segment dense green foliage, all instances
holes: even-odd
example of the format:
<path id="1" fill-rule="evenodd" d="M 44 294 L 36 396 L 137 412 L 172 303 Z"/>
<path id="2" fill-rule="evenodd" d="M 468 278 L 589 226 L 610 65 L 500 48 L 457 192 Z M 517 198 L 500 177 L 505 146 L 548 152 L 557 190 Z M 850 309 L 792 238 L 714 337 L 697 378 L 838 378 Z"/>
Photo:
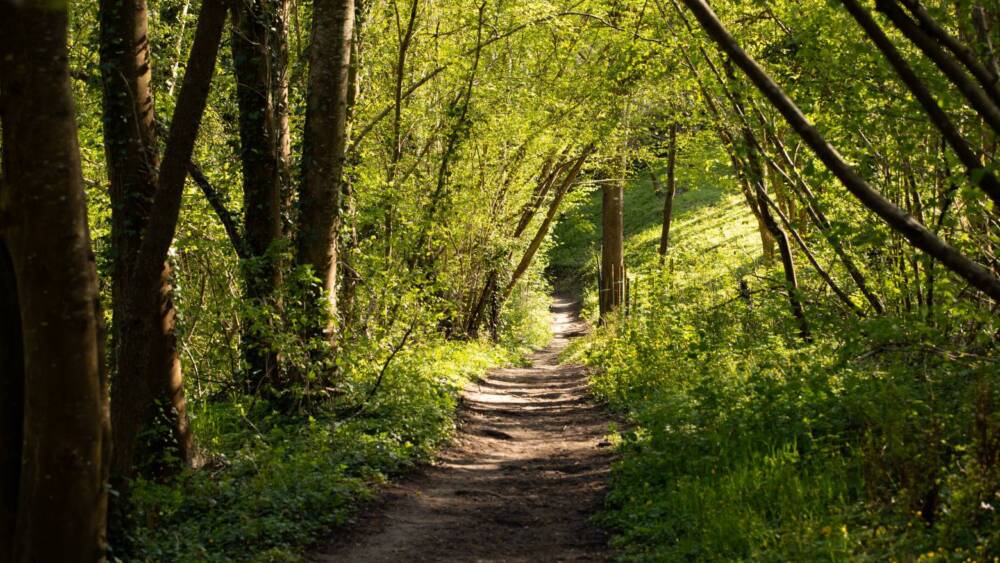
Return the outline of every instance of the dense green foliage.
<path id="1" fill-rule="evenodd" d="M 1000 554 L 996 510 L 1000 479 L 998 358 L 992 341 L 995 320 L 956 301 L 940 319 L 902 312 L 862 321 L 831 312 L 813 290 L 822 282 L 811 274 L 803 282 L 816 331 L 814 343 L 798 342 L 774 267 L 762 264 L 756 225 L 727 175 L 718 165 L 717 147 L 692 141 L 683 152 L 673 244 L 666 267 L 658 268 L 655 261 L 659 200 L 647 182 L 633 182 L 626 191 L 627 247 L 633 273 L 630 314 L 616 317 L 570 351 L 571 356 L 601 368 L 592 379 L 594 394 L 627 416 L 604 523 L 616 530 L 615 544 L 624 560 L 986 560 Z M 593 251 L 593 199 L 567 214 L 552 259 L 560 263 Z M 748 280 L 751 299 L 739 298 L 738 281 Z M 582 277 L 592 276 L 593 263 L 581 263 Z M 940 329 L 947 326 L 977 327 L 970 332 Z"/>
<path id="2" fill-rule="evenodd" d="M 248 256 L 237 235 L 252 229 L 241 145 L 258 116 L 241 108 L 237 83 L 239 27 L 227 26 L 192 159 L 210 186 L 187 182 L 169 253 L 170 282 L 133 301 L 176 310 L 177 355 L 156 365 L 166 373 L 178 363 L 183 374 L 117 373 L 121 341 L 107 340 L 111 396 L 130 383 L 157 389 L 183 387 L 195 445 L 192 464 L 152 458 L 175 451 L 162 440 L 183 416 L 181 400 L 158 412 L 171 419 L 151 431 L 142 416 L 124 422 L 155 446 L 127 464 L 139 474 L 112 515 L 112 555 L 126 560 L 292 559 L 325 531 L 346 520 L 379 483 L 429 457 L 451 432 L 458 388 L 488 367 L 516 361 L 548 337 L 546 307 L 550 286 L 578 291 L 596 324 L 603 187 L 625 185 L 627 302 L 569 354 L 596 367 L 592 391 L 628 419 L 605 522 L 625 560 L 983 559 L 1000 557 L 1000 376 L 997 304 L 944 262 L 915 250 L 912 239 L 861 206 L 712 41 L 680 1 L 668 0 L 358 0 L 351 56 L 351 93 L 342 134 L 344 173 L 329 194 L 339 207 L 327 246 L 338 268 L 325 280 L 296 244 L 303 215 L 299 191 L 313 163 L 304 157 L 306 114 L 334 110 L 310 106 L 310 64 L 334 53 L 311 53 L 314 1 L 241 2 L 286 23 L 287 76 L 263 78 L 269 110 L 288 118 L 288 163 L 273 194 L 275 234 L 259 255 Z M 862 180 L 916 224 L 994 282 L 1000 269 L 1000 223 L 983 179 L 997 173 L 998 125 L 878 10 L 896 2 L 863 2 L 969 149 L 965 159 L 851 15 L 844 0 L 713 0 L 712 4 L 737 40 L 786 91 Z M 113 3 L 81 0 L 70 6 L 69 54 L 93 247 L 109 334 L 128 340 L 119 293 L 113 212 L 109 144 L 101 26 Z M 156 0 L 148 4 L 149 30 L 137 41 L 152 52 L 152 95 L 158 128 L 169 129 L 202 1 Z M 968 0 L 927 0 L 928 13 L 984 66 L 996 64 L 1000 19 L 996 6 Z M 669 254 L 657 254 L 667 130 L 679 131 L 678 189 Z M 168 345 L 174 333 L 150 313 L 140 320 Z M 284 58 L 282 45 L 255 53 L 264 69 Z M 516 269 L 537 236 L 542 250 L 521 272 Z M 770 246 L 789 235 L 783 266 Z M 1000 99 L 995 82 L 975 89 Z M 546 212 L 559 219 L 548 237 Z"/>
<path id="3" fill-rule="evenodd" d="M 437 344 L 425 345 L 400 355 L 386 372 L 382 390 L 365 410 L 349 417 L 320 416 L 297 420 L 262 411 L 266 405 L 243 402 L 203 405 L 192 413 L 195 427 L 205 451 L 205 466 L 168 483 L 142 482 L 133 494 L 137 519 L 142 523 L 131 540 L 135 547 L 128 557 L 151 561 L 230 560 L 296 560 L 302 549 L 318 541 L 334 541 L 337 537 L 322 533 L 349 520 L 362 500 L 370 499 L 374 488 L 388 478 L 429 459 L 431 452 L 451 434 L 458 390 L 471 378 L 478 377 L 486 368 L 518 359 L 515 353 L 484 344 Z M 367 379 L 354 382 L 367 391 L 377 373 L 369 373 Z"/>

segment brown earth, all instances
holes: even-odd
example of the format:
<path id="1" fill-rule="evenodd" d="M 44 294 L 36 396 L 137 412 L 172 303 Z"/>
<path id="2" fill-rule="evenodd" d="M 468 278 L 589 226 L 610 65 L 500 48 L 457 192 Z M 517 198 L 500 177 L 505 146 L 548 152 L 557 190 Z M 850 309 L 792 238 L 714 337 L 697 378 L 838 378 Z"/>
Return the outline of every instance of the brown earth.
<path id="1" fill-rule="evenodd" d="M 588 327 L 577 319 L 573 301 L 557 298 L 552 308 L 554 340 L 548 347 L 530 356 L 531 367 L 491 370 L 484 378 L 465 387 L 459 413 L 458 431 L 452 446 L 440 454 L 436 463 L 404 482 L 386 489 L 382 500 L 359 519 L 359 524 L 326 550 L 313 556 L 314 561 L 361 562 L 471 561 L 604 561 L 610 558 L 605 536 L 587 520 L 599 510 L 605 493 L 605 483 L 613 453 L 606 440 L 610 418 L 588 397 L 585 368 L 577 365 L 558 365 L 557 357 L 572 337 L 582 335 Z"/>

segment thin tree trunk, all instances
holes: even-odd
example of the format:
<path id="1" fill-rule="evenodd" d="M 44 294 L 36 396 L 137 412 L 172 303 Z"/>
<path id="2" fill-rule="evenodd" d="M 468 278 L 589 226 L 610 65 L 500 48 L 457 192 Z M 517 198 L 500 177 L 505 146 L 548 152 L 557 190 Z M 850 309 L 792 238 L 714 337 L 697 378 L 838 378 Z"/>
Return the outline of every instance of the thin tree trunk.
<path id="1" fill-rule="evenodd" d="M 663 265 L 668 248 L 670 227 L 672 218 L 673 201 L 675 194 L 675 171 L 677 123 L 673 122 L 670 129 L 667 175 L 667 184 L 662 215 L 662 224 L 661 233 L 658 251 L 659 255 L 659 264 Z"/>
<path id="2" fill-rule="evenodd" d="M 765 190 L 765 175 L 759 159 L 763 152 L 747 121 L 743 119 L 741 128 L 746 154 L 746 163 L 745 170 L 754 189 L 760 216 L 778 247 L 788 294 L 789 308 L 799 327 L 799 334 L 802 339 L 807 341 L 811 340 L 810 330 L 801 299 L 794 260 L 786 233 L 774 218 L 768 205 L 770 199 Z M 745 114 L 741 101 L 734 95 L 732 100 L 735 110 L 742 118 Z M 730 80 L 734 80 L 731 66 L 727 65 L 726 69 Z"/>
<path id="3" fill-rule="evenodd" d="M 415 28 L 419 4 L 418 0 L 410 0 L 410 9 L 405 31 L 401 29 L 397 2 L 393 2 L 393 9 L 395 13 L 398 39 L 398 48 L 394 73 L 394 99 L 391 108 L 393 116 L 392 125 L 392 150 L 387 172 L 387 184 L 391 189 L 395 189 L 399 176 L 399 164 L 402 158 L 402 104 L 405 97 L 402 86 L 406 76 L 406 62 Z M 395 213 L 393 207 L 389 202 L 386 213 L 384 234 L 385 239 L 385 252 L 387 257 L 391 257 L 393 250 L 392 242 L 395 226 Z M 358 143 L 364 135 L 363 131 L 358 137 L 354 139 L 354 143 Z"/>
<path id="4" fill-rule="evenodd" d="M 623 183 L 619 181 L 608 181 L 602 187 L 602 244 L 600 278 L 599 311 L 601 321 L 624 304 L 624 278 L 625 274 L 623 220 Z"/>
<path id="5" fill-rule="evenodd" d="M 5 285 L 15 285 L 16 294 L 4 295 L 3 359 L 21 362 L 17 365 L 3 364 L 4 389 L 11 390 L 23 375 L 23 440 L 12 449 L 20 454 L 15 528 L 11 538 L 8 518 L 1 520 L 6 529 L 0 532 L 0 559 L 16 561 L 54 561 L 103 560 L 106 547 L 105 532 L 107 500 L 106 469 L 109 432 L 103 343 L 104 339 L 95 262 L 90 245 L 67 48 L 68 3 L 32 1 L 17 4 L 0 2 L 0 119 L 3 172 L 0 200 L 5 221 L 0 232 L 0 277 Z M 10 494 L 10 467 L 1 470 L 4 499 Z M 8 324 L 15 298 L 20 322 Z M 0 512 L 9 516 L 10 507 L 5 504 Z"/>
<path id="6" fill-rule="evenodd" d="M 995 133 L 1000 133 L 1000 108 L 981 87 L 964 72 L 959 62 L 946 52 L 909 17 L 894 0 L 876 0 L 876 9 L 886 15 L 901 32 L 922 51 L 957 88 L 967 100 L 969 104 L 983 119 Z"/>
<path id="7" fill-rule="evenodd" d="M 500 298 L 501 304 L 509 298 L 516 284 L 527 270 L 546 236 L 559 208 L 563 198 L 575 181 L 584 163 L 594 148 L 589 145 L 578 158 L 554 194 L 545 217 L 543 221 L 518 264 L 515 268 L 510 281 L 505 288 Z"/>
<path id="8" fill-rule="evenodd" d="M 941 133 L 966 168 L 966 174 L 973 183 L 977 185 L 1000 207 L 1000 183 L 991 171 L 984 169 L 981 157 L 976 154 L 929 91 L 868 12 L 855 0 L 841 0 L 841 2 L 883 54 L 928 115 L 930 120 Z"/>
<path id="9" fill-rule="evenodd" d="M 910 11 L 919 23 L 922 30 L 942 44 L 958 59 L 979 83 L 987 94 L 996 103 L 1000 103 L 1000 90 L 990 72 L 976 57 L 974 52 L 968 47 L 950 34 L 943 28 L 938 23 L 918 0 L 901 0 L 902 4 Z"/>
<path id="10" fill-rule="evenodd" d="M 297 260 L 300 265 L 311 266 L 314 275 L 319 278 L 331 313 L 336 315 L 337 244 L 341 220 L 343 171 L 345 159 L 348 91 L 351 48 L 355 12 L 353 0 L 317 0 L 314 4 L 313 23 L 309 53 L 309 72 L 306 117 L 303 145 L 302 179 L 300 184 Z"/>
<path id="11" fill-rule="evenodd" d="M 344 271 L 340 291 L 338 306 L 341 312 L 340 319 L 345 332 L 351 331 L 355 321 L 355 299 L 357 288 L 362 280 L 354 259 L 359 243 L 354 187 L 356 179 L 353 175 L 345 175 L 342 184 L 342 196 L 344 204 L 344 213 L 348 221 L 346 245 L 338 254 L 340 266 Z M 363 0 L 355 0 L 355 24 L 352 31 L 351 58 L 348 79 L 348 91 L 345 134 L 349 139 L 352 134 L 354 118 L 354 109 L 361 94 L 360 68 L 362 63 L 361 40 L 366 21 L 367 9 Z M 345 156 L 348 168 L 353 168 L 360 163 L 360 154 L 353 150 Z"/>
<path id="12" fill-rule="evenodd" d="M 750 56 L 746 54 L 725 28 L 704 0 L 683 0 L 712 38 L 731 56 L 756 86 L 781 113 L 785 119 L 848 190 L 863 204 L 882 218 L 890 227 L 899 232 L 912 244 L 934 257 L 955 273 L 994 299 L 1000 301 L 1000 281 L 989 270 L 974 262 L 938 237 L 875 190 L 849 165 L 808 120 L 784 92 Z"/>
<path id="13" fill-rule="evenodd" d="M 885 307 L 881 300 L 869 287 L 867 281 L 853 260 L 843 247 L 822 210 L 817 199 L 805 181 L 785 147 L 772 128 L 766 127 L 775 148 L 794 175 L 794 180 L 788 177 L 786 173 L 778 163 L 772 159 L 768 159 L 769 164 L 783 176 L 786 180 L 813 223 L 831 246 L 861 292 L 877 314 L 884 314 Z M 757 114 L 762 123 L 766 123 L 758 109 Z"/>
<path id="14" fill-rule="evenodd" d="M 569 163 L 555 164 L 556 156 L 553 152 L 544 162 L 537 179 L 535 188 L 531 196 L 522 208 L 519 220 L 512 234 L 513 239 L 517 241 L 530 224 L 559 173 Z M 467 334 L 473 338 L 478 336 L 483 314 L 489 304 L 499 301 L 499 273 L 496 267 L 491 267 L 478 297 L 473 303 L 467 318 L 465 329 Z M 505 255 L 504 260 L 509 261 L 513 254 L 512 250 Z"/>
<path id="15" fill-rule="evenodd" d="M 828 272 L 821 266 L 805 242 L 795 229 L 787 215 L 780 209 L 779 205 L 768 197 L 766 197 L 766 201 L 777 214 L 788 233 L 790 233 L 802 252 L 819 275 L 841 301 L 856 314 L 861 317 L 864 317 L 864 311 L 855 304 L 851 298 L 839 286 L 832 278 Z"/>

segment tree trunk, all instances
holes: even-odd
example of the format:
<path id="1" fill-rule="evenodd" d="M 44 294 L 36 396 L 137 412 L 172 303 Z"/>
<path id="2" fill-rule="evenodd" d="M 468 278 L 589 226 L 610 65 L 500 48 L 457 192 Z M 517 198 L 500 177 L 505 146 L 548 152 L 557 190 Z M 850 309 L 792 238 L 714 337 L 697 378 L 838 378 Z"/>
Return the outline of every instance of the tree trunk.
<path id="1" fill-rule="evenodd" d="M 659 255 L 659 264 L 663 264 L 668 248 L 669 236 L 675 190 L 676 135 L 678 124 L 675 122 L 671 124 L 670 130 L 667 175 L 667 186 L 666 190 L 662 216 L 662 227 L 658 251 Z"/>
<path id="2" fill-rule="evenodd" d="M 337 240 L 339 230 L 342 193 L 341 186 L 345 159 L 348 91 L 351 47 L 354 18 L 354 0 L 318 0 L 314 3 L 313 24 L 309 54 L 309 72 L 306 117 L 303 145 L 303 164 L 299 203 L 299 222 L 297 248 L 299 264 L 311 266 L 315 276 L 320 279 L 331 313 L 336 314 Z"/>
<path id="3" fill-rule="evenodd" d="M 109 434 L 103 350 L 103 331 L 95 264 L 90 245 L 67 48 L 67 3 L 31 1 L 18 4 L 0 3 L 0 125 L 3 137 L 3 183 L 0 194 L 4 222 L 0 236 L 0 282 L 17 292 L 4 295 L 2 357 L 18 364 L 3 364 L 5 394 L 0 399 L 9 404 L 13 398 L 9 393 L 23 374 L 23 439 L 13 452 L 4 452 L 4 462 L 20 449 L 17 502 L 8 506 L 13 476 L 6 464 L 0 471 L 4 501 L 0 549 L 0 559 L 19 561 L 55 561 L 100 560 L 104 558 L 107 492 L 105 466 Z M 13 537 L 8 527 L 11 505 L 17 511 Z M 8 323 L 15 298 L 20 322 Z"/>
<path id="4" fill-rule="evenodd" d="M 952 122 L 930 92 L 867 11 L 855 0 L 840 0 L 890 63 L 906 86 L 922 106 L 933 124 L 942 134 L 966 168 L 966 174 L 972 183 L 977 184 L 993 201 L 995 205 L 1000 206 L 1000 183 L 991 171 L 984 169 L 981 158 L 971 147 Z"/>
<path id="5" fill-rule="evenodd" d="M 747 122 L 743 122 L 742 131 L 746 154 L 746 165 L 744 169 L 755 192 L 760 218 L 770 233 L 778 248 L 784 275 L 790 310 L 799 327 L 799 334 L 802 339 L 808 341 L 812 338 L 801 299 L 794 260 L 786 233 L 774 218 L 768 205 L 770 199 L 765 190 L 765 178 L 757 150 L 760 146 Z M 745 115 L 742 105 L 738 98 L 734 97 L 733 102 L 735 108 L 740 115 Z"/>
<path id="6" fill-rule="evenodd" d="M 625 273 L 624 254 L 623 215 L 623 185 L 621 181 L 609 181 L 602 186 L 602 245 L 600 279 L 599 311 L 602 322 L 611 313 L 624 303 L 624 277 Z"/>
<path id="7" fill-rule="evenodd" d="M 240 139 L 243 185 L 244 237 L 251 258 L 242 264 L 246 299 L 255 307 L 265 309 L 273 305 L 275 291 L 281 283 L 280 266 L 271 246 L 283 236 L 282 209 L 288 188 L 290 151 L 287 110 L 288 84 L 286 73 L 288 55 L 287 34 L 287 3 L 283 0 L 236 0 L 232 26 L 232 47 L 239 113 Z M 268 343 L 269 327 L 248 322 L 243 331 L 242 342 L 247 375 L 245 383 L 248 390 L 259 389 L 262 384 L 276 386 L 278 362 L 276 354 Z"/>
<path id="8" fill-rule="evenodd" d="M 172 424 L 172 436 L 165 436 L 178 450 L 190 452 L 191 438 L 184 414 L 185 406 L 174 340 L 150 346 L 153 335 L 174 330 L 174 313 L 168 295 L 163 293 L 164 283 L 169 277 L 169 267 L 165 261 L 174 236 L 191 155 L 206 103 L 228 7 L 224 0 L 203 0 L 194 40 L 168 135 L 166 148 L 157 179 L 158 186 L 132 269 L 129 288 L 125 295 L 125 307 L 132 324 L 124 328 L 130 337 L 120 342 L 119 354 L 128 365 L 137 366 L 149 365 L 158 373 L 166 373 L 164 378 L 146 377 L 147 373 L 130 371 L 118 374 L 112 408 L 115 433 L 115 451 L 112 468 L 120 488 L 133 476 L 140 435 L 157 420 L 157 410 L 185 424 Z"/>
<path id="9" fill-rule="evenodd" d="M 952 271 L 995 300 L 1000 301 L 1000 281 L 987 269 L 973 261 L 945 242 L 870 186 L 838 153 L 806 118 L 790 98 L 738 44 L 704 0 L 684 0 L 706 31 L 748 76 L 755 85 L 782 114 L 788 123 L 855 198 L 885 221 L 890 227 L 903 235 L 912 244 L 937 259 Z"/>
<path id="10" fill-rule="evenodd" d="M 343 269 L 338 305 L 343 332 L 350 332 L 355 322 L 355 299 L 358 286 L 362 281 L 355 258 L 355 252 L 359 244 L 357 225 L 357 210 L 355 202 L 354 185 L 357 179 L 352 175 L 344 175 L 341 192 L 344 204 L 343 214 L 347 217 L 348 227 L 345 247 L 338 252 L 340 263 L 339 267 Z M 361 62 L 361 37 L 366 23 L 367 9 L 363 0 L 355 0 L 355 22 L 353 27 L 348 84 L 345 136 L 350 139 L 352 132 L 352 126 L 354 119 L 354 108 L 361 94 L 360 66 Z M 357 151 L 351 151 L 346 157 L 346 167 L 353 168 L 360 163 L 361 157 Z"/>
<path id="11" fill-rule="evenodd" d="M 138 385 L 151 388 L 181 388 L 181 372 L 174 330 L 174 316 L 168 265 L 164 264 L 159 286 L 153 294 L 159 296 L 161 315 L 156 320 L 136 317 L 128 307 L 127 293 L 135 290 L 132 277 L 143 231 L 148 223 L 151 204 L 158 184 L 159 153 L 151 79 L 146 2 L 142 0 L 102 0 L 100 7 L 100 46 L 103 93 L 104 132 L 112 208 L 112 289 L 115 395 L 131 395 L 130 386 Z M 174 471 L 164 460 L 179 459 L 182 465 L 188 463 L 191 447 L 182 395 L 176 395 L 179 400 L 174 405 L 173 395 L 165 391 L 148 397 L 144 408 L 152 409 L 155 402 L 161 402 L 161 432 L 154 432 L 154 439 L 144 445 L 138 457 L 144 461 L 153 457 L 158 472 Z M 128 432 L 120 427 L 138 420 L 125 421 L 118 416 L 115 408 L 115 428 L 126 436 Z M 141 332 L 133 327 L 149 323 Z M 134 354 L 124 353 L 128 350 L 137 350 Z"/>
<path id="12" fill-rule="evenodd" d="M 769 127 L 768 132 L 774 147 L 794 176 L 793 181 L 774 159 L 768 159 L 769 165 L 785 178 L 789 185 L 813 223 L 830 245 L 850 275 L 861 292 L 877 314 L 884 314 L 885 308 L 881 300 L 869 287 L 866 279 L 834 233 L 828 220 L 823 212 L 815 195 L 808 186 L 782 142 L 773 129 Z M 763 116 L 758 110 L 756 115 L 764 122 Z"/>
<path id="13" fill-rule="evenodd" d="M 886 15 L 901 32 L 924 53 L 956 87 L 968 101 L 970 107 L 976 111 L 995 133 L 1000 133 L 1000 108 L 987 92 L 966 74 L 958 61 L 946 52 L 909 17 L 894 0 L 875 0 L 876 9 Z"/>
<path id="14" fill-rule="evenodd" d="M 990 70 L 977 59 L 973 50 L 947 32 L 930 14 L 918 0 L 902 0 L 902 2 L 916 19 L 922 30 L 946 47 L 962 64 L 978 82 L 995 103 L 1000 103 L 1000 92 L 995 81 L 996 77 L 991 75 Z"/>

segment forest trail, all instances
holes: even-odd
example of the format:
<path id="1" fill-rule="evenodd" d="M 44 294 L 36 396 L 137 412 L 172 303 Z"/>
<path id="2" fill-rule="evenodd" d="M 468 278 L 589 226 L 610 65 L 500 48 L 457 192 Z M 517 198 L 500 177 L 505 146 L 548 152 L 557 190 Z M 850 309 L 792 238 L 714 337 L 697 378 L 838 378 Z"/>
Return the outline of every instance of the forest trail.
<path id="1" fill-rule="evenodd" d="M 548 347 L 531 355 L 531 367 L 492 370 L 482 380 L 470 383 L 464 390 L 456 437 L 453 445 L 438 456 L 438 463 L 385 492 L 385 501 L 361 517 L 361 526 L 313 559 L 317 561 L 360 562 L 441 561 L 603 561 L 609 559 L 605 535 L 587 521 L 601 506 L 614 449 L 604 441 L 610 419 L 588 396 L 586 370 L 578 365 L 558 365 L 558 355 L 573 337 L 582 335 L 588 327 L 577 319 L 575 302 L 558 297 L 551 306 L 554 338 Z"/>

